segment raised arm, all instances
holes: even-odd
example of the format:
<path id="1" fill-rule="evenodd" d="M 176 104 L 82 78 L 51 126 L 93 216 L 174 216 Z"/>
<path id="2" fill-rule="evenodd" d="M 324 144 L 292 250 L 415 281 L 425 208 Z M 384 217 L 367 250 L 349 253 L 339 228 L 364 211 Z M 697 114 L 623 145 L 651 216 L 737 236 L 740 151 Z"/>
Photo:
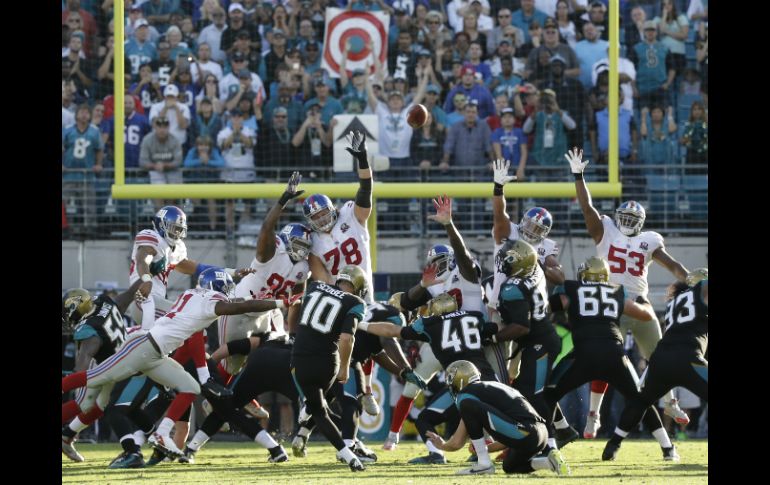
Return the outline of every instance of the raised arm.
<path id="1" fill-rule="evenodd" d="M 374 94 L 373 89 L 369 80 L 368 76 L 365 76 L 365 87 L 367 94 L 367 98 L 369 106 L 372 112 L 376 114 L 377 105 L 379 101 Z"/>
<path id="2" fill-rule="evenodd" d="M 351 132 L 347 135 L 347 140 L 350 145 L 346 149 L 354 158 L 357 162 L 359 179 L 360 185 L 356 195 L 355 201 L 354 212 L 356 218 L 362 225 L 366 224 L 372 209 L 372 171 L 369 165 L 366 144 L 366 140 L 365 133 L 357 131 Z"/>
<path id="3" fill-rule="evenodd" d="M 428 216 L 428 218 L 442 224 L 446 230 L 451 245 L 454 251 L 457 265 L 463 278 L 471 282 L 476 283 L 480 280 L 475 269 L 473 261 L 459 232 L 453 223 L 451 212 L 451 199 L 439 196 L 437 199 L 433 199 L 433 203 L 437 214 Z"/>
<path id="4" fill-rule="evenodd" d="M 283 210 L 291 200 L 301 196 L 305 190 L 298 191 L 297 188 L 302 178 L 300 173 L 295 170 L 291 176 L 286 189 L 281 197 L 268 213 L 263 223 L 257 243 L 256 258 L 260 263 L 264 263 L 272 259 L 275 253 L 275 227 Z"/>
<path id="5" fill-rule="evenodd" d="M 324 282 L 328 284 L 333 284 L 333 280 L 332 276 L 326 268 L 322 260 L 318 256 L 314 254 L 310 254 L 308 257 L 308 262 L 312 278 L 315 280 Z"/>
<path id="6" fill-rule="evenodd" d="M 511 181 L 515 181 L 518 177 L 507 175 L 510 165 L 510 161 L 498 159 L 493 161 L 494 180 L 493 199 L 493 236 L 495 244 L 501 244 L 502 240 L 510 237 L 510 218 L 506 208 L 506 202 L 504 194 L 504 185 Z"/>
<path id="7" fill-rule="evenodd" d="M 688 273 L 688 271 L 681 263 L 677 261 L 666 252 L 664 247 L 659 247 L 652 253 L 653 260 L 657 262 L 668 270 L 680 281 L 685 281 Z"/>
<path id="8" fill-rule="evenodd" d="M 274 309 L 282 309 L 287 307 L 282 300 L 248 300 L 240 302 L 218 302 L 215 307 L 215 311 L 217 315 L 235 315 L 247 313 L 255 313 L 262 312 Z"/>
<path id="9" fill-rule="evenodd" d="M 597 244 L 601 241 L 604 231 L 600 215 L 597 210 L 593 207 L 591 197 L 584 180 L 583 176 L 583 172 L 589 160 L 582 161 L 583 150 L 576 147 L 569 151 L 565 156 L 569 163 L 573 174 L 575 178 L 577 197 L 581 207 L 589 234 Z"/>

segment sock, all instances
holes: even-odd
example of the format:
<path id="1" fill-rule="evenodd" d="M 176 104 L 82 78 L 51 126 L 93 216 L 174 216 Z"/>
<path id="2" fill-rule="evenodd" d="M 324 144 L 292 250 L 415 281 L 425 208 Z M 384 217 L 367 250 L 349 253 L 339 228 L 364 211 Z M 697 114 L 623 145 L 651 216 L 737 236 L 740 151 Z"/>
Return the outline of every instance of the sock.
<path id="1" fill-rule="evenodd" d="M 657 429 L 652 432 L 653 435 L 660 444 L 661 448 L 668 448 L 672 447 L 670 439 L 665 429 L 661 427 Z"/>
<path id="2" fill-rule="evenodd" d="M 93 424 L 97 420 L 102 417 L 104 413 L 102 409 L 98 405 L 94 405 L 88 412 L 79 414 L 76 418 L 83 427 L 82 429 Z M 81 431 L 79 429 L 75 431 Z"/>
<path id="3" fill-rule="evenodd" d="M 311 430 L 305 427 L 300 427 L 299 432 L 298 430 L 298 435 L 302 437 L 307 439 L 309 436 L 311 432 Z"/>
<path id="4" fill-rule="evenodd" d="M 155 304 L 154 299 L 151 295 L 145 302 L 141 304 L 141 308 L 143 313 L 142 318 L 141 326 L 143 330 L 150 330 L 154 326 L 155 320 Z"/>
<path id="5" fill-rule="evenodd" d="M 228 382 L 231 376 L 230 375 L 225 369 L 222 363 L 221 362 L 217 364 L 217 370 L 222 378 L 223 382 Z"/>
<path id="6" fill-rule="evenodd" d="M 546 455 L 542 457 L 538 456 L 531 459 L 530 464 L 534 470 L 552 470 L 552 467 Z"/>
<path id="7" fill-rule="evenodd" d="M 407 416 L 411 409 L 415 400 L 402 395 L 399 399 L 394 409 L 393 418 L 392 416 L 390 432 L 399 433 Z"/>
<path id="8" fill-rule="evenodd" d="M 70 391 L 74 389 L 86 386 L 87 382 L 87 371 L 78 371 L 80 372 L 75 372 L 63 378 L 62 379 L 62 393 Z"/>
<path id="9" fill-rule="evenodd" d="M 67 402 L 62 405 L 62 422 L 63 424 L 69 421 L 76 416 L 82 412 L 82 411 L 76 401 L 72 400 Z"/>
<path id="10" fill-rule="evenodd" d="M 339 456 L 344 459 L 346 463 L 350 463 L 352 460 L 356 458 L 356 457 L 350 448 L 346 447 L 345 447 L 340 450 L 338 450 L 338 456 Z"/>
<path id="11" fill-rule="evenodd" d="M 178 421 L 190 406 L 197 396 L 192 393 L 179 393 L 174 399 L 167 410 L 166 417 L 174 421 Z M 170 431 L 170 426 L 167 430 Z"/>
<path id="12" fill-rule="evenodd" d="M 348 447 L 353 447 L 355 443 L 356 442 L 352 439 L 344 439 L 345 445 Z"/>
<path id="13" fill-rule="evenodd" d="M 478 458 L 478 465 L 490 465 L 491 463 L 487 447 L 486 441 L 483 437 L 475 440 L 471 440 L 476 451 Z"/>
<path id="14" fill-rule="evenodd" d="M 614 435 L 617 435 L 612 437 L 612 439 L 617 439 L 615 440 L 619 441 L 628 436 L 629 432 L 625 431 L 624 431 L 618 427 L 616 427 L 614 431 Z"/>
<path id="15" fill-rule="evenodd" d="M 199 450 L 210 438 L 204 431 L 198 430 L 195 434 L 192 439 L 188 444 L 187 447 L 195 451 Z"/>
<path id="16" fill-rule="evenodd" d="M 133 434 L 128 434 L 120 438 L 120 443 L 123 449 L 127 453 L 137 453 L 140 451 L 140 447 L 134 442 Z"/>
<path id="17" fill-rule="evenodd" d="M 164 417 L 156 431 L 157 433 L 163 436 L 168 436 L 174 424 L 174 420 L 168 417 Z"/>
<path id="18" fill-rule="evenodd" d="M 74 432 L 73 436 L 84 429 L 88 427 L 89 425 L 82 422 L 81 418 L 82 414 L 76 417 L 69 423 L 68 428 L 73 432 Z"/>
<path id="19" fill-rule="evenodd" d="M 594 381 L 591 383 L 590 404 L 589 411 L 599 415 L 599 413 L 604 395 L 607 391 L 608 385 L 606 382 L 600 381 Z"/>
<path id="20" fill-rule="evenodd" d="M 256 435 L 255 441 L 264 447 L 268 449 L 278 446 L 278 444 L 267 431 L 263 430 Z"/>
<path id="21" fill-rule="evenodd" d="M 71 428 L 72 424 L 72 423 L 69 424 L 62 427 L 62 436 L 68 438 L 73 438 L 77 435 L 77 431 L 76 431 Z"/>
<path id="22" fill-rule="evenodd" d="M 140 447 L 146 442 L 146 436 L 144 432 L 140 430 L 139 430 L 135 432 L 134 431 L 133 438 L 134 442 Z"/>
<path id="23" fill-rule="evenodd" d="M 371 375 L 373 368 L 374 361 L 370 358 L 362 365 L 363 374 L 367 376 Z"/>
<path id="24" fill-rule="evenodd" d="M 547 440 L 547 444 L 550 448 L 557 449 L 558 449 L 555 438 L 549 437 Z"/>
<path id="25" fill-rule="evenodd" d="M 670 403 L 676 399 L 673 389 L 670 389 L 664 396 L 664 402 L 666 403 Z"/>
<path id="26" fill-rule="evenodd" d="M 425 444 L 430 452 L 433 453 L 437 453 L 441 455 L 443 455 L 443 451 L 437 448 L 430 440 L 425 440 Z"/>
<path id="27" fill-rule="evenodd" d="M 399 441 L 399 432 L 389 431 L 388 435 L 388 439 L 396 443 L 400 442 Z"/>
<path id="28" fill-rule="evenodd" d="M 567 422 L 566 418 L 562 417 L 562 419 L 554 422 L 554 425 L 556 429 L 566 429 L 569 427 L 569 423 Z"/>

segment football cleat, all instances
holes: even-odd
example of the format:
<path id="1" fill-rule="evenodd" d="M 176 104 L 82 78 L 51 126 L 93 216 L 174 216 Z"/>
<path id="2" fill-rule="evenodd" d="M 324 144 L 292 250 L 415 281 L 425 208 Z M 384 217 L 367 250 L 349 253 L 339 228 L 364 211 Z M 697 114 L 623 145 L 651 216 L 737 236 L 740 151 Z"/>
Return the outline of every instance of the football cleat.
<path id="1" fill-rule="evenodd" d="M 551 448 L 547 456 L 552 469 L 557 475 L 562 476 L 567 476 L 571 474 L 570 468 L 569 467 L 558 449 Z"/>
<path id="2" fill-rule="evenodd" d="M 307 451 L 306 446 L 307 442 L 307 438 L 298 434 L 292 441 L 292 449 L 294 457 L 302 458 L 307 456 Z"/>
<path id="3" fill-rule="evenodd" d="M 377 461 L 377 456 L 372 450 L 368 448 L 361 442 L 357 441 L 352 448 L 352 450 L 362 463 L 372 463 Z"/>
<path id="4" fill-rule="evenodd" d="M 455 474 L 460 475 L 472 475 L 491 474 L 495 474 L 495 468 L 492 463 L 488 464 L 481 464 L 481 465 L 477 463 L 469 468 L 460 470 Z"/>
<path id="5" fill-rule="evenodd" d="M 663 457 L 665 461 L 680 461 L 680 457 L 677 452 L 676 447 L 672 444 L 673 445 L 669 448 L 662 448 L 663 453 Z"/>
<path id="6" fill-rule="evenodd" d="M 666 403 L 664 407 L 664 413 L 669 416 L 673 418 L 677 423 L 681 425 L 685 425 L 689 424 L 690 420 L 689 416 L 680 408 L 678 403 L 678 399 L 674 398 Z"/>
<path id="7" fill-rule="evenodd" d="M 183 455 L 179 457 L 178 461 L 179 463 L 194 464 L 195 462 L 195 456 L 196 450 L 192 450 L 186 445 L 183 451 Z"/>
<path id="8" fill-rule="evenodd" d="M 143 468 L 146 466 L 143 456 L 140 452 L 138 453 L 128 453 L 124 452 L 111 462 L 108 468 L 113 469 Z"/>
<path id="9" fill-rule="evenodd" d="M 583 436 L 584 439 L 592 439 L 596 438 L 598 430 L 601 426 L 600 419 L 600 414 L 593 412 L 589 412 L 586 421 L 586 425 L 584 429 Z"/>
<path id="10" fill-rule="evenodd" d="M 269 419 L 270 415 L 268 411 L 263 407 L 259 406 L 258 408 L 254 400 L 245 405 L 243 409 L 247 412 L 253 416 L 258 419 Z"/>
<path id="11" fill-rule="evenodd" d="M 445 456 L 441 454 L 434 452 L 430 452 L 428 455 L 420 457 L 415 458 L 408 461 L 409 464 L 446 464 L 447 462 Z"/>
<path id="12" fill-rule="evenodd" d="M 560 449 L 579 438 L 579 434 L 577 430 L 571 426 L 566 427 L 568 428 L 560 429 L 556 429 L 554 435 L 558 448 Z"/>
<path id="13" fill-rule="evenodd" d="M 348 463 L 350 470 L 354 472 L 361 471 L 365 471 L 366 469 L 365 467 L 358 458 L 355 458 Z"/>
<path id="14" fill-rule="evenodd" d="M 154 466 L 163 461 L 167 460 L 167 455 L 162 451 L 158 449 L 154 449 L 153 453 L 150 458 L 146 463 L 146 466 L 149 467 Z"/>
<path id="15" fill-rule="evenodd" d="M 278 446 L 269 449 L 270 457 L 267 462 L 274 463 L 279 463 L 288 461 L 288 456 L 286 452 L 282 446 L 278 444 Z"/>
<path id="16" fill-rule="evenodd" d="M 148 443 L 154 448 L 163 452 L 172 459 L 178 458 L 184 454 L 182 450 L 179 449 L 169 435 L 163 435 L 155 431 L 148 440 Z"/>
<path id="17" fill-rule="evenodd" d="M 70 459 L 76 462 L 84 462 L 84 457 L 75 449 L 73 445 L 75 438 L 72 438 L 62 435 L 62 452 Z"/>
<path id="18" fill-rule="evenodd" d="M 377 416 L 380 412 L 380 406 L 372 395 L 373 394 L 363 394 L 360 399 L 363 408 L 366 413 L 372 416 Z"/>
<path id="19" fill-rule="evenodd" d="M 398 445 L 398 441 L 390 438 L 389 436 L 385 441 L 383 445 L 382 449 L 386 451 L 395 451 Z"/>
<path id="20" fill-rule="evenodd" d="M 613 438 L 608 441 L 603 451 L 602 456 L 602 461 L 614 461 L 621 446 L 621 442 Z M 666 453 L 664 449 L 664 459 Z"/>

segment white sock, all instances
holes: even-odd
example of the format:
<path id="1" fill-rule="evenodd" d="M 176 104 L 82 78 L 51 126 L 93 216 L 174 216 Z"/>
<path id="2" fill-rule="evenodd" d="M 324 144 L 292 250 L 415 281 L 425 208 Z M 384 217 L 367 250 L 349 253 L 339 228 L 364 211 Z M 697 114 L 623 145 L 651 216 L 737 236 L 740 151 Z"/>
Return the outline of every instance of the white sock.
<path id="1" fill-rule="evenodd" d="M 435 453 L 441 454 L 443 457 L 443 451 L 437 448 L 430 440 L 426 440 L 425 444 L 430 452 Z"/>
<path id="2" fill-rule="evenodd" d="M 593 412 L 597 415 L 599 415 L 599 410 L 600 410 L 604 395 L 603 393 L 596 393 L 592 391 L 590 393 L 590 401 L 589 412 Z"/>
<path id="3" fill-rule="evenodd" d="M 268 432 L 263 430 L 256 435 L 255 441 L 264 447 L 268 449 L 278 446 L 278 444 Z"/>
<path id="4" fill-rule="evenodd" d="M 481 439 L 471 440 L 475 449 L 478 459 L 478 464 L 487 466 L 492 464 L 489 455 L 487 445 L 483 436 Z"/>
<path id="5" fill-rule="evenodd" d="M 388 439 L 397 443 L 399 442 L 399 433 L 397 432 L 389 431 L 388 435 Z"/>
<path id="6" fill-rule="evenodd" d="M 69 426 L 71 430 L 77 433 L 88 427 L 89 425 L 84 424 L 79 418 L 77 415 L 70 423 Z"/>
<path id="7" fill-rule="evenodd" d="M 674 400 L 676 399 L 673 388 L 664 395 L 666 404 L 667 403 L 671 403 Z"/>
<path id="8" fill-rule="evenodd" d="M 195 434 L 191 441 L 187 445 L 190 449 L 196 451 L 200 449 L 210 438 L 206 433 L 199 429 Z"/>
<path id="9" fill-rule="evenodd" d="M 530 464 L 534 470 L 552 470 L 552 467 L 547 457 L 535 457 L 530 460 Z"/>
<path id="10" fill-rule="evenodd" d="M 151 294 L 150 296 L 141 306 L 143 312 L 141 325 L 143 330 L 150 330 L 154 326 L 155 318 L 155 304 L 154 299 Z"/>
<path id="11" fill-rule="evenodd" d="M 355 440 L 349 439 L 344 439 L 345 444 L 347 447 L 351 447 L 354 446 L 355 442 Z"/>
<path id="12" fill-rule="evenodd" d="M 553 422 L 556 429 L 565 429 L 569 427 L 569 423 L 567 422 L 566 418 L 563 417 L 561 420 Z"/>
<path id="13" fill-rule="evenodd" d="M 653 435 L 659 443 L 662 448 L 671 448 L 672 444 L 668 435 L 663 427 L 657 429 L 652 432 Z"/>
<path id="14" fill-rule="evenodd" d="M 134 442 L 140 447 L 144 445 L 146 441 L 146 437 L 144 432 L 140 430 L 134 432 L 133 435 Z"/>
<path id="15" fill-rule="evenodd" d="M 624 438 L 628 436 L 629 432 L 625 431 L 624 431 L 618 427 L 616 427 L 614 433 Z"/>
<path id="16" fill-rule="evenodd" d="M 168 436 L 174 424 L 174 421 L 167 417 L 164 417 L 156 431 L 157 433 L 163 436 Z"/>
<path id="17" fill-rule="evenodd" d="M 547 445 L 552 448 L 554 449 L 558 449 L 555 438 L 548 438 L 547 441 Z"/>
<path id="18" fill-rule="evenodd" d="M 348 447 L 344 447 L 344 448 L 338 451 L 338 456 L 339 456 L 344 459 L 346 463 L 350 463 L 356 457 L 353 453 Z"/>
<path id="19" fill-rule="evenodd" d="M 305 427 L 300 427 L 299 432 L 298 430 L 298 435 L 305 438 L 308 438 L 311 432 L 311 430 Z"/>

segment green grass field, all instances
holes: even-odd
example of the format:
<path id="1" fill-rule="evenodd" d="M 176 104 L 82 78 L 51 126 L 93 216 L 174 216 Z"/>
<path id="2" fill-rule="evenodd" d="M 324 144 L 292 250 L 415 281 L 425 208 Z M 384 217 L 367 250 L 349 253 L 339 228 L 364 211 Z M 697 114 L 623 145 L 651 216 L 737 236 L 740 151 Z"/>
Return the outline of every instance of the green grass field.
<path id="1" fill-rule="evenodd" d="M 198 454 L 194 465 L 162 463 L 152 468 L 125 470 L 109 470 L 106 465 L 121 451 L 118 444 L 78 445 L 78 449 L 87 460 L 83 463 L 73 463 L 62 454 L 62 483 L 98 484 L 102 485 L 123 483 L 129 481 L 140 483 L 161 483 L 177 485 L 249 483 L 336 484 L 343 480 L 382 485 L 402 484 L 464 484 L 479 481 L 494 483 L 513 480 L 526 480 L 543 484 L 566 481 L 571 484 L 599 485 L 604 484 L 702 484 L 708 482 L 708 442 L 704 440 L 690 440 L 676 443 L 682 459 L 677 463 L 664 461 L 657 443 L 653 441 L 625 441 L 616 462 L 602 462 L 600 458 L 605 441 L 580 441 L 565 446 L 563 455 L 572 469 L 572 476 L 559 478 L 551 472 L 539 471 L 529 475 L 505 475 L 499 464 L 496 474 L 474 477 L 460 477 L 453 474 L 466 464 L 467 452 L 461 451 L 447 454 L 449 464 L 442 466 L 419 466 L 405 464 L 409 459 L 424 454 L 425 446 L 416 442 L 405 442 L 394 452 L 381 451 L 381 443 L 367 444 L 379 455 L 379 462 L 368 466 L 367 472 L 352 474 L 346 465 L 334 462 L 334 449 L 327 443 L 310 443 L 307 458 L 299 459 L 291 456 L 290 445 L 284 444 L 290 455 L 290 461 L 282 464 L 268 464 L 268 452 L 257 444 L 241 443 L 210 443 Z M 151 449 L 144 447 L 145 459 L 150 457 Z"/>

